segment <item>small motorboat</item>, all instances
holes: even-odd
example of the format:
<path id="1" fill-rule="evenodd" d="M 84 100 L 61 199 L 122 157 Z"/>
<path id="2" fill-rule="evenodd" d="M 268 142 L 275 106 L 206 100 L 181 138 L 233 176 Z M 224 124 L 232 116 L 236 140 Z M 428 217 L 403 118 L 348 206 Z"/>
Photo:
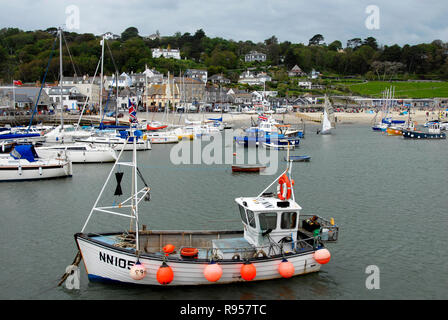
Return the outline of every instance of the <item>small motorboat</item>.
<path id="1" fill-rule="evenodd" d="M 259 172 L 262 170 L 266 169 L 266 167 L 265 165 L 257 164 L 243 164 L 241 165 L 232 165 L 232 172 Z"/>
<path id="2" fill-rule="evenodd" d="M 64 157 L 50 158 L 41 158 L 36 152 L 33 145 L 17 145 L 9 155 L 0 155 L 0 181 L 11 181 L 34 180 L 65 177 L 72 177 L 72 163 Z"/>
<path id="3" fill-rule="evenodd" d="M 284 157 L 285 161 L 302 162 L 309 162 L 311 158 L 310 156 L 304 155 L 290 155 L 288 161 L 288 157 Z"/>
<path id="4" fill-rule="evenodd" d="M 431 140 L 436 139 L 446 139 L 446 134 L 441 132 L 439 123 L 434 123 L 429 125 L 429 127 L 428 132 L 419 131 L 415 130 L 403 130 L 402 133 L 404 138 L 407 139 L 427 139 Z"/>
<path id="5" fill-rule="evenodd" d="M 39 156 L 57 156 L 60 152 L 65 152 L 68 159 L 74 163 L 95 163 L 114 162 L 117 157 L 116 151 L 108 145 L 99 145 L 84 143 L 78 143 L 64 144 L 60 144 L 49 146 L 37 147 L 36 150 Z"/>

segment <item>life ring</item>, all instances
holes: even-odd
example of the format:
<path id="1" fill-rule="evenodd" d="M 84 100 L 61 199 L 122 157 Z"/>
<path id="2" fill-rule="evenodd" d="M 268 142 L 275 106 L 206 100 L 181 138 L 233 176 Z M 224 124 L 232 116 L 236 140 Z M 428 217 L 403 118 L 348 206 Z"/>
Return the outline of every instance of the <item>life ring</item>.
<path id="1" fill-rule="evenodd" d="M 259 258 L 261 254 L 263 258 L 266 258 L 267 257 L 266 253 L 262 250 L 257 251 L 255 254 L 254 252 L 253 258 Z"/>
<path id="2" fill-rule="evenodd" d="M 277 195 L 280 200 L 287 200 L 291 198 L 292 191 L 291 186 L 292 188 L 292 184 L 286 174 L 283 174 L 278 181 L 279 184 L 277 190 L 278 191 Z"/>
<path id="3" fill-rule="evenodd" d="M 180 252 L 181 256 L 188 257 L 194 257 L 198 255 L 198 249 L 196 248 L 182 248 Z"/>

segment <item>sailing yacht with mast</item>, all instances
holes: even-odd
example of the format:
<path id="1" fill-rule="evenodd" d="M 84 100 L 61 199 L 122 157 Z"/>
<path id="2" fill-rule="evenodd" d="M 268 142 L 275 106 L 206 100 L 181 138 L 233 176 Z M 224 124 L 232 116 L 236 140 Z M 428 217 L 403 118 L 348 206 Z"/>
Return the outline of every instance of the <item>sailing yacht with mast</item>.
<path id="1" fill-rule="evenodd" d="M 334 119 L 334 112 L 333 107 L 330 102 L 326 94 L 325 97 L 324 112 L 323 114 L 322 127 L 319 133 L 323 135 L 331 134 L 331 130 L 334 128 L 330 119 Z"/>

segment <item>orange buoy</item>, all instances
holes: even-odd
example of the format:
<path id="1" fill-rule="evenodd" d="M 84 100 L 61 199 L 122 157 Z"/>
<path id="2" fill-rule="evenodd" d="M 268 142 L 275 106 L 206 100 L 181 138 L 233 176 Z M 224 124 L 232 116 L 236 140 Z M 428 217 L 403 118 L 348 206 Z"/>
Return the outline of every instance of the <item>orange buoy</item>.
<path id="1" fill-rule="evenodd" d="M 314 252 L 313 256 L 317 263 L 322 264 L 326 264 L 330 261 L 331 257 L 330 251 L 324 248 L 325 249 L 320 249 Z"/>
<path id="2" fill-rule="evenodd" d="M 204 271 L 204 275 L 207 280 L 211 282 L 215 282 L 219 280 L 221 277 L 223 273 L 221 266 L 213 261 L 210 264 L 205 267 Z"/>
<path id="3" fill-rule="evenodd" d="M 197 257 L 198 253 L 199 252 L 197 248 L 182 248 L 180 253 L 182 257 Z"/>
<path id="4" fill-rule="evenodd" d="M 166 285 L 172 282 L 174 275 L 172 268 L 169 266 L 164 262 L 163 263 L 159 268 L 156 275 L 158 282 L 163 285 Z"/>
<path id="5" fill-rule="evenodd" d="M 293 276 L 295 271 L 293 264 L 286 259 L 283 259 L 281 263 L 280 263 L 278 267 L 278 271 L 281 276 L 285 278 L 289 278 Z"/>
<path id="6" fill-rule="evenodd" d="M 171 244 L 167 244 L 167 245 L 163 247 L 163 250 L 166 255 L 168 255 L 174 251 L 175 247 L 175 246 Z"/>
<path id="7" fill-rule="evenodd" d="M 132 279 L 137 280 L 141 280 L 145 277 L 147 272 L 145 267 L 138 261 L 130 268 L 130 275 Z"/>
<path id="8" fill-rule="evenodd" d="M 249 281 L 253 280 L 256 276 L 256 267 L 251 263 L 246 263 L 242 265 L 240 272 L 241 276 L 244 280 Z"/>

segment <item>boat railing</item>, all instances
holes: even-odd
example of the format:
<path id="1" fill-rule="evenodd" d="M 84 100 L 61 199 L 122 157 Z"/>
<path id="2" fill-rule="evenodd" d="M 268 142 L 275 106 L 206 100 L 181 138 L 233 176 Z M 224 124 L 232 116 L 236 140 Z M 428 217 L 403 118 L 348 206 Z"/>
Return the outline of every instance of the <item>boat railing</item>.
<path id="1" fill-rule="evenodd" d="M 292 251 L 288 250 L 285 250 L 284 245 L 272 242 L 267 245 L 254 247 L 242 247 L 228 248 L 226 249 L 227 253 L 231 252 L 232 256 L 232 260 L 239 261 L 254 260 L 268 258 L 275 256 L 287 255 L 293 253 L 300 253 L 315 250 L 320 244 L 318 237 L 310 237 L 303 239 L 299 239 L 293 242 L 289 241 L 284 243 L 291 245 Z M 197 251 L 202 253 L 201 257 L 210 260 L 218 261 L 224 259 L 221 253 L 221 249 L 212 247 L 196 247 Z M 180 251 L 185 247 L 181 247 Z"/>

